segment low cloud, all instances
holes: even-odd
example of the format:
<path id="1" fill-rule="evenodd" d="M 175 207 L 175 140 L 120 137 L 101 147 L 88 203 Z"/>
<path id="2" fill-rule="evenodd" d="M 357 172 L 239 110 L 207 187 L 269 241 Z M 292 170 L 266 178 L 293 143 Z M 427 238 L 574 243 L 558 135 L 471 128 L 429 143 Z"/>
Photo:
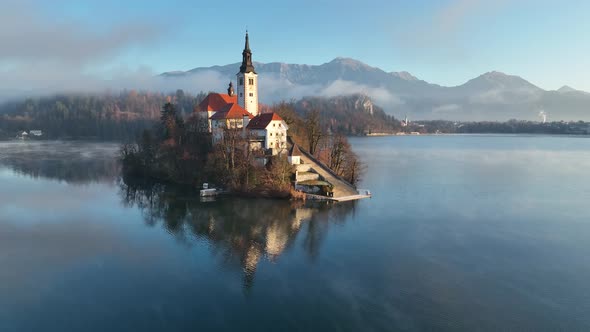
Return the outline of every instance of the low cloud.
<path id="1" fill-rule="evenodd" d="M 83 74 L 64 68 L 39 66 L 26 71 L 20 70 L 10 70 L 0 71 L 0 102 L 12 98 L 49 95 L 63 93 L 100 93 L 108 91 L 137 90 L 169 93 L 180 89 L 193 94 L 212 91 L 225 92 L 231 77 L 226 77 L 216 71 L 204 71 L 182 76 L 160 76 L 148 67 L 140 67 L 136 69 L 122 68 L 112 69 L 109 80 L 88 74 Z M 326 85 L 316 84 L 303 85 L 293 83 L 284 78 L 278 78 L 271 74 L 261 74 L 259 90 L 261 102 L 268 104 L 311 96 L 333 97 L 342 95 L 363 94 L 371 97 L 376 104 L 387 109 L 404 103 L 401 99 L 382 87 L 374 87 L 343 80 L 336 80 Z"/>
<path id="2" fill-rule="evenodd" d="M 172 92 L 178 89 L 183 89 L 188 92 L 195 93 L 202 91 L 223 91 L 227 84 L 228 80 L 217 72 L 209 71 L 187 76 L 170 78 L 157 75 L 148 67 L 140 67 L 136 69 L 122 68 L 115 69 L 108 80 L 94 75 L 81 73 L 61 67 L 50 67 L 40 66 L 24 70 L 17 69 L 0 71 L 0 101 L 23 97 L 40 96 L 64 93 L 101 93 L 107 91 L 116 91 L 130 89 L 163 92 Z"/>
<path id="3" fill-rule="evenodd" d="M 270 75 L 261 75 L 260 82 L 260 92 L 263 102 L 274 102 L 284 100 L 297 99 L 308 96 L 314 96 L 333 97 L 342 95 L 359 94 L 363 94 L 371 97 L 376 104 L 383 107 L 393 106 L 403 104 L 403 101 L 398 97 L 382 87 L 372 87 L 350 81 L 342 80 L 336 80 L 326 85 L 314 84 L 305 85 L 299 84 L 295 84 L 286 79 L 273 77 Z"/>
<path id="4" fill-rule="evenodd" d="M 502 88 L 492 89 L 479 94 L 473 95 L 468 98 L 470 103 L 479 104 L 518 104 L 536 102 L 542 97 L 541 92 L 525 87 L 523 88 L 514 88 L 510 89 Z"/>
<path id="5" fill-rule="evenodd" d="M 340 80 L 336 80 L 324 88 L 319 93 L 319 95 L 329 97 L 341 95 L 345 93 L 348 94 L 364 94 L 369 96 L 373 99 L 375 103 L 381 106 L 390 106 L 403 104 L 403 101 L 398 97 L 382 87 L 372 87 L 349 81 Z"/>
<path id="6" fill-rule="evenodd" d="M 454 113 L 462 111 L 462 107 L 460 105 L 456 104 L 447 104 L 443 105 L 437 106 L 432 109 L 433 114 L 439 114 Z"/>

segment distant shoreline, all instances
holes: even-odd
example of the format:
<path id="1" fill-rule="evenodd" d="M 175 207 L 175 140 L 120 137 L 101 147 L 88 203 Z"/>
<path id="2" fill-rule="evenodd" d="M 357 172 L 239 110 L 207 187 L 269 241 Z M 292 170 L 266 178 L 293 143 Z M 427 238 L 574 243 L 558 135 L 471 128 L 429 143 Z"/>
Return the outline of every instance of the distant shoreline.
<path id="1" fill-rule="evenodd" d="M 370 134 L 359 136 L 351 136 L 354 137 L 384 137 L 399 136 L 403 137 L 414 136 L 553 136 L 560 137 L 558 136 L 569 137 L 590 137 L 590 134 L 573 134 L 569 133 L 565 134 L 547 133 L 431 133 L 409 134 L 392 134 L 379 133 L 375 134 Z"/>

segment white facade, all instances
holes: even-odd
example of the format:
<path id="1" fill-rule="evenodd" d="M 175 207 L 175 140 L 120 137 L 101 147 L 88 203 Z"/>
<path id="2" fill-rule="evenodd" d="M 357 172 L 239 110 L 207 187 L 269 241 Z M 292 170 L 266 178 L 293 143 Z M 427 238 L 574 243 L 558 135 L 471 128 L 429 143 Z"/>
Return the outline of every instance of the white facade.
<path id="1" fill-rule="evenodd" d="M 293 165 L 297 165 L 301 164 L 300 156 L 288 156 L 288 160 L 289 164 Z"/>
<path id="2" fill-rule="evenodd" d="M 238 104 L 255 117 L 259 114 L 258 109 L 258 81 L 257 74 L 253 72 L 241 73 L 241 72 L 236 75 L 237 77 L 237 94 Z"/>
<path id="3" fill-rule="evenodd" d="M 287 132 L 288 128 L 284 120 L 272 120 L 266 128 L 266 137 L 265 141 L 266 145 L 266 149 L 272 149 L 274 156 L 282 151 L 287 149 Z"/>
<path id="4" fill-rule="evenodd" d="M 211 124 L 211 128 L 210 132 L 212 133 L 213 144 L 219 141 L 223 138 L 223 133 L 225 129 L 243 129 L 244 131 L 242 135 L 245 135 L 245 127 L 247 126 L 249 119 L 248 117 L 245 117 L 236 119 L 234 118 L 225 119 L 225 118 L 221 119 L 217 119 L 209 120 Z"/>
<path id="5" fill-rule="evenodd" d="M 250 135 L 251 141 L 250 145 L 252 149 L 259 149 L 261 148 L 272 151 L 272 156 L 287 151 L 287 133 L 288 127 L 284 120 L 271 120 L 264 129 L 250 129 Z"/>

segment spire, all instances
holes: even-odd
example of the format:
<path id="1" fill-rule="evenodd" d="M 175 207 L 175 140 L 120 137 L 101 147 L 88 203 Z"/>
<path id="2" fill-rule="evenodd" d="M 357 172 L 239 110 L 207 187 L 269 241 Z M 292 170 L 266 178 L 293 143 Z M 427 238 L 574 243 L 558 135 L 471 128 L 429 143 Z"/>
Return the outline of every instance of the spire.
<path id="1" fill-rule="evenodd" d="M 245 50 L 250 51 L 249 40 L 248 32 L 246 29 L 245 44 Z"/>
<path id="2" fill-rule="evenodd" d="M 250 49 L 248 32 L 246 30 L 245 43 L 245 47 L 242 53 L 243 57 L 242 65 L 241 65 L 240 69 L 240 73 L 246 73 L 253 72 L 255 73 L 254 67 L 252 63 L 252 53 Z"/>

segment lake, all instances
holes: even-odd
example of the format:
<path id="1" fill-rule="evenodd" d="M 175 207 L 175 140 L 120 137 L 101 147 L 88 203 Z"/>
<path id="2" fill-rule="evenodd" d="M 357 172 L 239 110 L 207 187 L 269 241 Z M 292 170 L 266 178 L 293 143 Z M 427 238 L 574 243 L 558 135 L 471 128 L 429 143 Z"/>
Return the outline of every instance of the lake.
<path id="1" fill-rule="evenodd" d="M 590 330 L 590 137 L 461 135 L 351 138 L 351 144 L 368 168 L 359 187 L 372 190 L 373 198 L 338 204 L 299 203 L 226 197 L 204 203 L 189 190 L 121 179 L 116 161 L 117 145 L 105 143 L 53 142 L 0 142 L 0 331 L 202 331 L 206 330 L 339 331 L 403 331 Z"/>

